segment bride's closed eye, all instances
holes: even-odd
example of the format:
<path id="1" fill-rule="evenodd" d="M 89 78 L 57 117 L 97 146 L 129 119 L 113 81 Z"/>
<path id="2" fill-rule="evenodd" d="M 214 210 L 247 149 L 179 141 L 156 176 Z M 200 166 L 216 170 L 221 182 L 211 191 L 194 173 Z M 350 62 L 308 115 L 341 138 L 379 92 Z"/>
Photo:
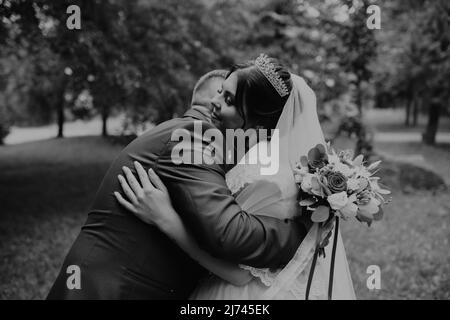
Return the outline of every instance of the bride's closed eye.
<path id="1" fill-rule="evenodd" d="M 227 95 L 225 98 L 225 100 L 226 104 L 230 106 L 234 105 L 234 101 L 230 95 Z"/>
<path id="2" fill-rule="evenodd" d="M 233 106 L 234 104 L 234 100 L 231 94 L 227 91 L 225 91 L 224 95 L 224 99 L 225 103 L 229 106 Z M 221 88 L 217 90 L 218 94 L 222 94 L 224 92 L 223 89 L 224 88 Z"/>

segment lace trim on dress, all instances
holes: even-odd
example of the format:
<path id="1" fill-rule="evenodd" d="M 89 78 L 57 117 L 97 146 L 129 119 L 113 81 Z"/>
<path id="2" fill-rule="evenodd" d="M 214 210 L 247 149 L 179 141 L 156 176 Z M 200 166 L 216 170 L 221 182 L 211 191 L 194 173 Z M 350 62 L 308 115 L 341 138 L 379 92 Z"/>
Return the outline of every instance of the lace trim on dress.
<path id="1" fill-rule="evenodd" d="M 273 284 L 277 276 L 281 269 L 279 270 L 273 271 L 268 268 L 257 268 L 249 266 L 243 265 L 239 265 L 239 267 L 245 270 L 248 270 L 252 275 L 253 276 L 260 279 L 263 284 L 269 287 Z"/>

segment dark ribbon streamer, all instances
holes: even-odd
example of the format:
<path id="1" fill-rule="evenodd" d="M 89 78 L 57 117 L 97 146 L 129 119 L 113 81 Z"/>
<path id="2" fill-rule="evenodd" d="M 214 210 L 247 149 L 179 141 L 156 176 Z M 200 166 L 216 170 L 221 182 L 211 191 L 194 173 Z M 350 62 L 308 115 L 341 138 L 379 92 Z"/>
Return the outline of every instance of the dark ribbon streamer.
<path id="1" fill-rule="evenodd" d="M 338 237 L 339 225 L 339 219 L 340 218 L 336 217 L 335 229 L 333 243 L 332 254 L 330 268 L 329 284 L 328 291 L 328 300 L 332 300 L 332 293 L 334 273 L 334 269 L 336 250 Z M 312 282 L 318 255 L 320 250 L 319 247 L 319 242 L 316 246 L 314 254 L 312 263 L 309 274 L 308 279 L 306 291 L 306 295 L 305 299 L 309 301 L 309 295 Z"/>
<path id="2" fill-rule="evenodd" d="M 329 285 L 328 292 L 328 300 L 331 300 L 332 298 L 333 279 L 334 277 L 334 269 L 336 250 L 338 238 L 339 226 L 339 218 L 337 217 L 336 216 L 335 229 L 333 244 L 332 253 L 330 269 Z"/>

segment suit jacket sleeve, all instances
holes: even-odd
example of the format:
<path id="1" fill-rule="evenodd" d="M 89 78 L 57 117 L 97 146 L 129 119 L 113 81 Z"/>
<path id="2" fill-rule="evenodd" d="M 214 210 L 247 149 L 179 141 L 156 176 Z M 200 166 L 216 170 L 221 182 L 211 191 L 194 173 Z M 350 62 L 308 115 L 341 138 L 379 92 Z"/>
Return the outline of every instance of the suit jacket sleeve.
<path id="1" fill-rule="evenodd" d="M 282 220 L 271 217 L 254 215 L 246 213 L 236 202 L 225 182 L 225 173 L 221 164 L 175 164 L 172 157 L 172 149 L 178 142 L 169 141 L 165 150 L 156 161 L 155 170 L 168 187 L 174 207 L 186 225 L 196 238 L 200 246 L 216 257 L 235 262 L 261 268 L 277 268 L 286 264 L 293 256 L 307 232 L 305 226 L 298 220 Z M 194 152 L 198 152 L 211 142 L 198 138 L 201 148 Z"/>

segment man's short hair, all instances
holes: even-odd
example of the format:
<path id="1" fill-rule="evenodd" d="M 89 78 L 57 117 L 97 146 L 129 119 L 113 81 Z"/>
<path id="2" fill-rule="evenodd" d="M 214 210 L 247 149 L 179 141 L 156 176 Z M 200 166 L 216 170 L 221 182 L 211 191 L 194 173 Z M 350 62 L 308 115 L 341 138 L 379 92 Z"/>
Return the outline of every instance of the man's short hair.
<path id="1" fill-rule="evenodd" d="M 199 79 L 194 87 L 193 92 L 194 96 L 196 92 L 201 89 L 208 79 L 218 77 L 225 79 L 228 72 L 227 70 L 219 69 L 208 72 Z"/>

